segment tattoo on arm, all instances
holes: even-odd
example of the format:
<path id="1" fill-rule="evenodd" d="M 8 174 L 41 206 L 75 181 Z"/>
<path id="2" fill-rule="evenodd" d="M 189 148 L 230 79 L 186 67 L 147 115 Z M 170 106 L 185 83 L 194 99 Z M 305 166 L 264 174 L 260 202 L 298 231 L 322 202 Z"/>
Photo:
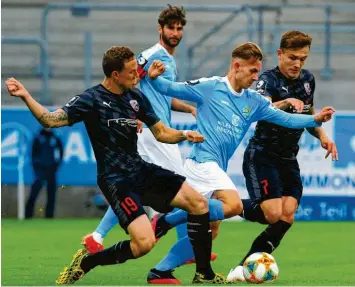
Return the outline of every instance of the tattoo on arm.
<path id="1" fill-rule="evenodd" d="M 47 109 L 46 108 L 44 112 L 38 120 L 40 121 L 40 123 L 47 127 L 57 127 L 65 125 L 69 124 L 68 123 L 68 116 L 66 112 L 64 110 L 60 109 L 53 112 L 51 112 Z"/>

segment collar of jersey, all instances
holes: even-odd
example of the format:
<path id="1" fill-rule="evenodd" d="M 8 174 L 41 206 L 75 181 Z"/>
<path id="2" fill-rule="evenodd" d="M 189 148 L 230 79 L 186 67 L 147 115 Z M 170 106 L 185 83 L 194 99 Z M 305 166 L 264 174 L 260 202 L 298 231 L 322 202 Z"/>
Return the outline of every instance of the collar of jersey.
<path id="1" fill-rule="evenodd" d="M 164 46 L 163 46 L 159 43 L 155 44 L 162 49 L 164 52 L 165 50 L 165 54 L 166 53 L 168 57 L 173 58 L 173 56 L 166 50 Z"/>
<path id="2" fill-rule="evenodd" d="M 244 89 L 242 89 L 241 93 L 236 92 L 231 85 L 227 77 L 228 76 L 226 76 L 222 78 L 222 82 L 225 82 L 230 92 L 234 95 L 239 97 L 242 96 L 243 92 L 244 94 Z"/>

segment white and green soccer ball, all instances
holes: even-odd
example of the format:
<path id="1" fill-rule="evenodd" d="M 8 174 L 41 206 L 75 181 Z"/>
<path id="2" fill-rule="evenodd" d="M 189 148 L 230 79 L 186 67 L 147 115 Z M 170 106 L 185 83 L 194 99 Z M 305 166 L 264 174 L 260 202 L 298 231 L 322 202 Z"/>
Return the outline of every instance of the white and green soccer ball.
<path id="1" fill-rule="evenodd" d="M 279 273 L 279 269 L 275 259 L 272 255 L 264 252 L 259 252 L 251 255 L 246 259 L 243 265 L 243 272 L 245 280 L 250 283 L 270 283 L 274 281 L 277 277 Z"/>

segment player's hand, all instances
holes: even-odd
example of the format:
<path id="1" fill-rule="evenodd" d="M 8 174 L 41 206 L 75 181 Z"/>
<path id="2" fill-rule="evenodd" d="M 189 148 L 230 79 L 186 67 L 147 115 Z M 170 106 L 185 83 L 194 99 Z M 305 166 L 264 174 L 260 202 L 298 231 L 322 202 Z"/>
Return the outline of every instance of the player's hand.
<path id="1" fill-rule="evenodd" d="M 203 142 L 204 140 L 204 136 L 199 133 L 195 131 L 188 131 L 186 135 L 187 140 L 190 142 L 196 143 Z"/>
<path id="2" fill-rule="evenodd" d="M 290 106 L 293 109 L 291 110 L 295 110 L 298 113 L 302 113 L 303 111 L 304 104 L 301 100 L 293 98 L 289 98 L 288 97 L 287 102 Z"/>
<path id="3" fill-rule="evenodd" d="M 149 78 L 153 79 L 153 80 L 157 78 L 159 76 L 165 71 L 165 67 L 161 61 L 157 60 L 155 60 L 151 65 L 148 71 L 148 74 Z"/>
<path id="4" fill-rule="evenodd" d="M 197 109 L 194 107 L 192 107 L 191 109 L 191 113 L 196 119 L 197 115 Z"/>
<path id="5" fill-rule="evenodd" d="M 338 160 L 338 152 L 335 143 L 332 141 L 326 136 L 320 138 L 320 142 L 322 147 L 327 150 L 327 152 L 325 156 L 325 158 L 328 158 L 329 155 L 332 154 L 332 159 L 333 161 Z"/>
<path id="6" fill-rule="evenodd" d="M 24 98 L 29 95 L 29 93 L 21 83 L 14 78 L 8 78 L 6 82 L 6 87 L 10 95 L 16 97 Z"/>
<path id="7" fill-rule="evenodd" d="M 142 133 L 143 129 L 143 123 L 139 120 L 138 119 L 137 128 L 137 133 Z"/>
<path id="8" fill-rule="evenodd" d="M 334 114 L 335 110 L 333 107 L 324 107 L 321 111 L 321 112 L 315 115 L 315 121 L 318 123 L 326 122 L 330 120 L 331 119 L 333 114 Z"/>

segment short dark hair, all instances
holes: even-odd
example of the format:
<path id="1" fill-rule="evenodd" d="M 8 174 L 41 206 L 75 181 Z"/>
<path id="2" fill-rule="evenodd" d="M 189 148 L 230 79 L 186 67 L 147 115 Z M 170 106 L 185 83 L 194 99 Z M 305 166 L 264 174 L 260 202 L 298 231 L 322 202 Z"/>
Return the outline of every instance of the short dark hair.
<path id="1" fill-rule="evenodd" d="M 160 14 L 158 19 L 158 23 L 163 27 L 165 26 L 163 25 L 168 25 L 176 22 L 180 22 L 182 26 L 186 26 L 186 13 L 183 7 L 183 6 L 178 7 L 176 6 L 172 6 L 168 3 L 168 8 L 164 9 Z"/>
<path id="2" fill-rule="evenodd" d="M 240 45 L 235 48 L 232 53 L 232 58 L 241 58 L 245 60 L 248 60 L 253 57 L 258 60 L 262 60 L 263 58 L 262 50 L 261 49 L 257 44 L 251 42 L 247 42 L 245 43 Z"/>
<path id="3" fill-rule="evenodd" d="M 312 38 L 308 35 L 302 32 L 294 30 L 291 30 L 284 33 L 281 38 L 280 45 L 280 49 L 299 49 L 308 46 L 310 47 L 312 42 Z"/>
<path id="4" fill-rule="evenodd" d="M 103 57 L 102 64 L 103 70 L 106 77 L 111 77 L 112 72 L 115 71 L 121 72 L 122 71 L 124 67 L 124 63 L 132 59 L 135 55 L 133 51 L 128 47 L 124 46 L 113 46 L 105 52 Z"/>

